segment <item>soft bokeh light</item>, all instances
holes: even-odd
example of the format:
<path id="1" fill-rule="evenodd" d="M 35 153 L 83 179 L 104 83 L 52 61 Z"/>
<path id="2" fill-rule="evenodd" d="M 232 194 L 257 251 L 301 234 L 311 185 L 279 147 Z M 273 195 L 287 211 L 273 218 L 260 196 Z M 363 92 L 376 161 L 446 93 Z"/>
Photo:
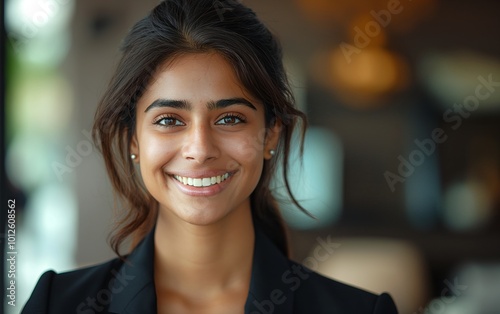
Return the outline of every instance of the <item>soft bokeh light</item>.
<path id="1" fill-rule="evenodd" d="M 38 187 L 43 186 L 46 182 L 50 182 L 54 176 L 49 166 L 52 155 L 52 147 L 45 142 L 46 137 L 34 134 L 17 134 L 9 147 L 6 158 L 6 167 L 9 180 L 18 188 L 28 192 L 35 191 Z"/>
<path id="2" fill-rule="evenodd" d="M 30 0 L 7 0 L 5 4 L 7 37 L 15 52 L 26 62 L 34 65 L 47 67 L 58 65 L 68 53 L 70 44 L 70 37 L 68 25 L 72 16 L 74 8 L 74 0 L 48 0 L 44 1 Z"/>
<path id="3" fill-rule="evenodd" d="M 75 267 L 76 263 L 74 259 L 78 220 L 78 211 L 75 194 L 71 186 L 54 183 L 42 187 L 32 194 L 26 208 L 29 213 L 25 218 L 23 225 L 18 228 L 19 240 L 19 251 L 23 252 L 20 260 L 18 285 L 25 288 L 19 291 L 18 300 L 22 305 L 29 296 L 41 273 L 49 269 L 64 271 Z"/>
<path id="4" fill-rule="evenodd" d="M 289 176 L 290 186 L 294 196 L 305 209 L 318 219 L 313 219 L 301 211 L 287 199 L 281 200 L 281 208 L 284 218 L 290 226 L 299 229 L 308 229 L 317 228 L 334 223 L 340 216 L 342 209 L 342 178 L 343 152 L 341 144 L 334 134 L 320 128 L 311 127 L 307 132 L 304 144 L 303 164 L 299 159 L 299 146 L 294 144 L 290 157 L 290 169 Z M 277 195 L 286 195 L 284 183 L 277 179 L 275 183 Z M 282 173 L 280 168 L 277 173 Z M 298 143 L 298 139 L 293 142 Z"/>
<path id="5" fill-rule="evenodd" d="M 410 75 L 407 64 L 400 55 L 389 51 L 383 48 L 366 48 L 350 55 L 342 48 L 337 48 L 326 53 L 324 52 L 317 55 L 312 64 L 313 76 L 318 83 L 335 92 L 336 96 L 342 99 L 345 104 L 355 107 L 362 108 L 370 108 L 384 103 L 377 101 L 382 97 L 384 97 L 408 87 L 410 80 Z"/>
<path id="6" fill-rule="evenodd" d="M 455 103 L 462 104 L 467 97 L 475 95 L 477 86 L 482 84 L 478 77 L 483 77 L 487 82 L 491 76 L 494 82 L 500 81 L 500 60 L 469 51 L 459 51 L 451 53 L 430 53 L 423 57 L 420 63 L 418 74 L 421 82 L 438 101 L 440 108 L 444 111 L 453 107 Z M 475 111 L 480 113 L 485 112 L 500 111 L 500 92 L 491 92 L 488 96 L 480 100 L 480 104 Z M 480 91 L 485 94 L 488 90 Z"/>
<path id="7" fill-rule="evenodd" d="M 58 180 L 51 166 L 55 160 L 64 159 L 64 143 L 71 139 L 73 129 L 67 130 L 74 116 L 73 88 L 61 73 L 61 65 L 67 56 L 71 42 L 69 25 L 73 14 L 74 2 L 58 0 L 37 1 L 33 0 L 11 0 L 6 2 L 6 26 L 9 52 L 7 62 L 9 69 L 6 110 L 9 129 L 9 137 L 6 154 L 6 168 L 9 180 L 26 200 L 26 206 L 18 209 L 17 231 L 20 255 L 17 280 L 18 291 L 17 300 L 19 306 L 15 308 L 8 308 L 9 313 L 16 314 L 21 310 L 41 273 L 49 268 L 60 271 L 75 267 L 75 253 L 78 209 L 75 194 L 74 182 Z"/>
<path id="8" fill-rule="evenodd" d="M 445 191 L 444 202 L 443 206 L 444 210 L 443 214 L 446 225 L 452 229 L 457 230 L 464 231 L 477 229 L 486 224 L 493 215 L 493 201 L 479 182 L 458 182 L 450 187 Z"/>
<path id="9" fill-rule="evenodd" d="M 347 27 L 351 26 L 354 19 L 360 14 L 364 14 L 374 12 L 379 16 L 381 10 L 389 11 L 390 8 L 394 8 L 393 11 L 400 13 L 394 14 L 390 17 L 390 22 L 394 24 L 390 28 L 397 32 L 406 32 L 417 26 L 417 23 L 432 14 L 437 8 L 438 1 L 434 0 L 423 0 L 410 2 L 389 0 L 339 0 L 335 1 L 327 0 L 295 0 L 296 5 L 310 21 L 324 27 Z"/>
<path id="10" fill-rule="evenodd" d="M 29 74 L 29 71 L 25 70 L 25 74 L 13 88 L 12 96 L 15 101 L 15 105 L 11 103 L 11 123 L 24 132 L 35 134 L 39 133 L 56 135 L 62 130 L 67 128 L 73 116 L 74 105 L 73 100 L 72 89 L 68 82 L 59 74 L 53 73 L 43 74 Z"/>

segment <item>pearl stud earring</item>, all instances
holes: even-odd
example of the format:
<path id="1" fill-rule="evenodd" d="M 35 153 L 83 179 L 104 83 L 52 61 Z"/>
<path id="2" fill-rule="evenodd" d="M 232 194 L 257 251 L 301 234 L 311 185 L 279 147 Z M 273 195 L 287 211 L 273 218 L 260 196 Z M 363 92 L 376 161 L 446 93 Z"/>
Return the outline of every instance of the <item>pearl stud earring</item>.
<path id="1" fill-rule="evenodd" d="M 274 156 L 276 153 L 277 152 L 273 149 L 272 148 L 269 152 L 271 156 Z"/>
<path id="2" fill-rule="evenodd" d="M 137 157 L 138 156 L 134 154 L 130 154 L 132 155 L 130 156 L 132 160 L 135 160 Z"/>

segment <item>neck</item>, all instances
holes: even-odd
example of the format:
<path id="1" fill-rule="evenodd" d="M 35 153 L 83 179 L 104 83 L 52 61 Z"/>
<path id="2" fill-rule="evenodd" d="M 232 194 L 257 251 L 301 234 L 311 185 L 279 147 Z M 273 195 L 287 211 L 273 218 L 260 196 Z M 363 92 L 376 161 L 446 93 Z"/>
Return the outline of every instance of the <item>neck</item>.
<path id="1" fill-rule="evenodd" d="M 190 296 L 198 296 L 202 295 L 207 298 L 228 291 L 242 289 L 248 289 L 250 282 L 255 234 L 250 207 L 235 210 L 223 219 L 213 224 L 200 226 L 188 223 L 167 215 L 166 210 L 162 211 L 159 216 L 155 232 L 155 274 L 156 286 L 163 291 L 172 291 L 181 295 Z"/>

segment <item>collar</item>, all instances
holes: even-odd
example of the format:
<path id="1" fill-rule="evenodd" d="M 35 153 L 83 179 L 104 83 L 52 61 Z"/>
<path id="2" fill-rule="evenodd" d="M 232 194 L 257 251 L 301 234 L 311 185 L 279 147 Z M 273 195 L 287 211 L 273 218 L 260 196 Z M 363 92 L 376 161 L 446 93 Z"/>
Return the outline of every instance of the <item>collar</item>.
<path id="1" fill-rule="evenodd" d="M 154 228 L 132 252 L 126 259 L 115 277 L 119 280 L 118 276 L 129 280 L 122 281 L 127 283 L 122 290 L 114 294 L 109 307 L 109 313 L 127 313 L 131 314 L 140 313 L 157 313 L 156 304 L 156 295 L 154 281 Z"/>
<path id="2" fill-rule="evenodd" d="M 286 278 L 291 271 L 289 261 L 255 223 L 255 243 L 250 287 L 248 296 L 245 305 L 245 313 L 249 314 L 258 313 L 270 313 L 277 314 L 292 313 L 293 297 L 292 290 L 286 284 Z M 109 313 L 142 313 L 157 313 L 156 303 L 156 295 L 154 281 L 154 228 L 142 241 L 127 258 L 116 276 L 117 280 L 124 279 L 128 284 L 124 286 L 123 290 L 113 295 L 109 309 Z"/>
<path id="3" fill-rule="evenodd" d="M 293 295 L 292 291 L 287 283 L 287 276 L 291 273 L 289 261 L 275 245 L 265 234 L 263 230 L 259 226 L 255 224 L 255 243 L 250 288 L 249 294 L 246 301 L 245 308 L 245 313 L 249 314 L 258 313 L 288 314 L 293 312 Z"/>

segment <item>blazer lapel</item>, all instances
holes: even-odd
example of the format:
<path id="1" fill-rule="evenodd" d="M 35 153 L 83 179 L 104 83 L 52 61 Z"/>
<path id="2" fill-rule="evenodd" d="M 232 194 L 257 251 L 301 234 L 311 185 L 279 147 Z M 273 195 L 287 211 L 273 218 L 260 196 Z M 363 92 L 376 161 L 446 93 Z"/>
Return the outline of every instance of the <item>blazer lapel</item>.
<path id="1" fill-rule="evenodd" d="M 109 307 L 109 313 L 115 313 L 142 314 L 157 314 L 156 303 L 156 296 L 153 271 L 154 271 L 154 228 L 126 259 L 116 278 L 121 281 L 125 282 L 123 290 L 114 294 Z"/>
<path id="2" fill-rule="evenodd" d="M 245 314 L 261 313 L 288 314 L 293 313 L 293 293 L 290 286 L 286 285 L 285 279 L 291 271 L 288 259 L 279 250 L 256 224 L 255 227 L 255 244 L 251 278 L 250 291 L 245 306 Z"/>
<path id="3" fill-rule="evenodd" d="M 288 260 L 256 225 L 255 230 L 255 242 L 250 289 L 245 306 L 245 314 L 260 313 L 287 314 L 293 313 L 293 291 L 286 284 L 286 277 L 291 272 Z M 115 292 L 109 307 L 109 313 L 148 314 L 157 313 L 154 279 L 154 228 L 128 257 L 115 277 L 123 286 L 123 290 Z"/>

